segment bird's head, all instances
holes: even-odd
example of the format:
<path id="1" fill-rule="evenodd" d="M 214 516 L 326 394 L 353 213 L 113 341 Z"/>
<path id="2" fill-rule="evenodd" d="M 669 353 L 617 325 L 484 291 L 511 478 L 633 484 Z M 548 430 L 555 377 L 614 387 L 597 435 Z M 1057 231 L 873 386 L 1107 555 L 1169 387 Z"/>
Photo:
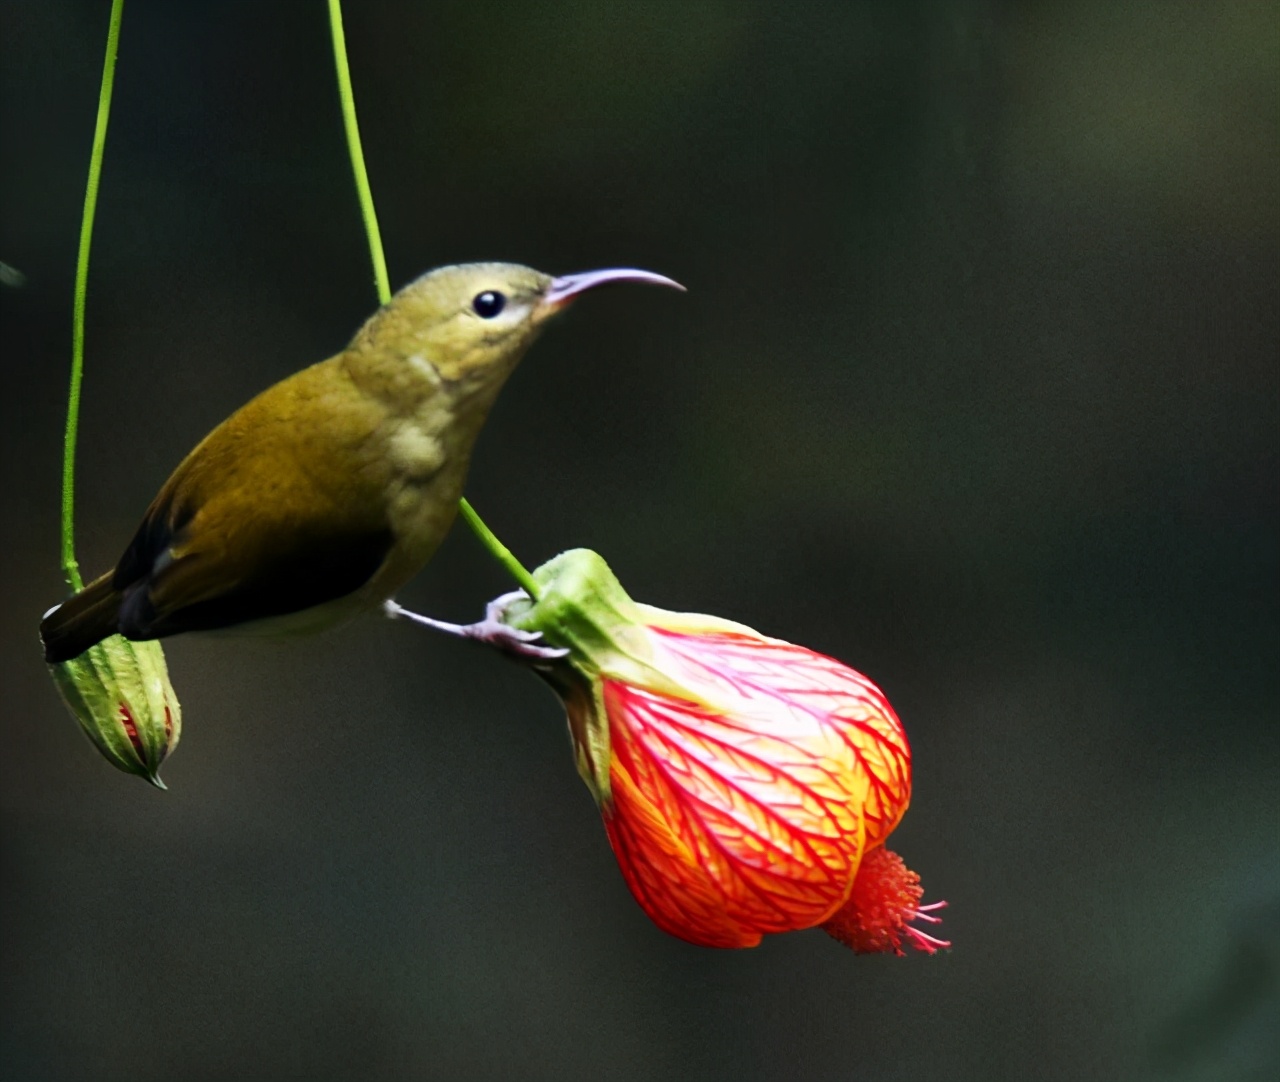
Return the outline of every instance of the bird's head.
<path id="1" fill-rule="evenodd" d="M 364 328 L 354 344 L 407 358 L 419 356 L 430 363 L 445 381 L 456 382 L 491 374 L 507 375 L 547 321 L 583 292 L 605 284 L 631 281 L 684 289 L 671 279 L 648 271 L 620 268 L 553 277 L 525 266 L 503 263 L 478 263 L 441 267 L 425 274 L 401 290 Z"/>

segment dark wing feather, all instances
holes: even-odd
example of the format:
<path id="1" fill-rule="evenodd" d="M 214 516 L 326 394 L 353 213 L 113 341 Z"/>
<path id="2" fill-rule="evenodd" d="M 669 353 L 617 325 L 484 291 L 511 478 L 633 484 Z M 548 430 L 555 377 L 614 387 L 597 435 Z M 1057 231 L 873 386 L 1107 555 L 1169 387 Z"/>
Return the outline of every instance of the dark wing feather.
<path id="1" fill-rule="evenodd" d="M 118 627 L 128 638 L 150 639 L 193 630 L 209 630 L 298 612 L 348 595 L 366 583 L 381 566 L 394 544 L 385 506 L 385 467 L 368 443 L 383 415 L 362 395 L 348 393 L 338 366 L 324 361 L 267 390 L 213 431 L 181 464 L 153 502 L 115 571 L 112 584 L 123 594 Z"/>
<path id="2" fill-rule="evenodd" d="M 199 553 L 179 556 L 127 590 L 119 614 L 120 631 L 131 639 L 151 639 L 189 631 L 218 629 L 298 612 L 350 594 L 366 583 L 381 566 L 394 541 L 389 528 L 367 532 L 308 537 L 304 530 L 277 539 L 270 555 L 255 562 L 252 572 L 224 591 L 183 604 L 179 599 L 200 581 L 219 578 L 215 557 Z M 207 595 L 207 590 L 192 589 L 196 595 Z"/>
<path id="3" fill-rule="evenodd" d="M 241 515 L 257 519 L 252 529 L 217 528 L 206 520 L 225 520 L 225 515 L 206 515 L 175 505 L 152 507 L 116 569 L 115 585 L 124 595 L 119 614 L 120 633 L 131 639 L 157 639 L 187 631 L 207 631 L 301 611 L 355 592 L 378 571 L 395 541 L 388 526 L 359 521 L 327 520 L 323 529 L 315 520 L 296 519 L 264 500 L 241 509 Z M 264 513 L 274 518 L 268 525 L 260 520 Z"/>
<path id="4" fill-rule="evenodd" d="M 112 577 L 113 587 L 119 591 L 123 591 L 152 575 L 163 556 L 189 523 L 194 513 L 186 503 L 176 507 L 170 490 L 166 488 L 152 504 L 126 550 L 117 564 Z"/>

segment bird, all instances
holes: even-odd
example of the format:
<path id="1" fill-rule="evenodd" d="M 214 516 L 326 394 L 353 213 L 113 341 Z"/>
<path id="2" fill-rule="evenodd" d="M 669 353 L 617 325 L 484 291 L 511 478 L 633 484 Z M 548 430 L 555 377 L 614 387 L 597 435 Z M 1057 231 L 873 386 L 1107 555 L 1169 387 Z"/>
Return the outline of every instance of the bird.
<path id="1" fill-rule="evenodd" d="M 229 629 L 284 633 L 321 629 L 360 611 L 376 609 L 423 567 L 438 548 L 455 518 L 477 436 L 502 386 L 548 320 L 584 292 L 614 282 L 636 282 L 685 289 L 669 277 L 633 268 L 611 268 L 555 277 L 515 263 L 470 263 L 436 268 L 404 287 L 364 323 L 344 350 L 269 387 L 217 426 L 186 456 L 155 496 L 117 565 L 44 615 L 39 628 L 47 663 L 68 661 L 114 633 L 132 640 L 153 640 L 187 632 Z"/>

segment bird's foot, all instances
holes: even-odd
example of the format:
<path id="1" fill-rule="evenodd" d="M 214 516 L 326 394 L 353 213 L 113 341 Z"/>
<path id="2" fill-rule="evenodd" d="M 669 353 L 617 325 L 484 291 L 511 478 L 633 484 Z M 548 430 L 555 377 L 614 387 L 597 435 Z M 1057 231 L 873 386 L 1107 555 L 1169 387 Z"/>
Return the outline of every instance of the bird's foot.
<path id="1" fill-rule="evenodd" d="M 515 591 L 496 598 L 487 605 L 485 619 L 471 624 L 459 624 L 438 620 L 406 609 L 391 599 L 384 602 L 384 612 L 389 618 L 406 620 L 456 637 L 468 639 L 488 645 L 519 660 L 536 663 L 557 660 L 564 657 L 570 652 L 566 649 L 540 645 L 542 634 L 511 627 L 503 621 L 502 616 L 513 601 L 528 597 L 523 591 Z"/>

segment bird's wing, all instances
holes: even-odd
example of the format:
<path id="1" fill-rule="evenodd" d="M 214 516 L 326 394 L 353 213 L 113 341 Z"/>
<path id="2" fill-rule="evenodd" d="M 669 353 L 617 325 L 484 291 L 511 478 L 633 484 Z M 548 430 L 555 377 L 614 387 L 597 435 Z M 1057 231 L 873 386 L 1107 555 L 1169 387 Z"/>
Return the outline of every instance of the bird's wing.
<path id="1" fill-rule="evenodd" d="M 214 430 L 178 468 L 152 504 L 115 571 L 112 584 L 124 594 L 119 629 L 130 638 L 153 638 L 191 630 L 207 630 L 297 612 L 354 592 L 378 570 L 395 541 L 385 515 L 384 478 L 362 450 L 379 425 L 376 408 L 359 396 L 334 396 L 331 386 L 335 374 L 317 365 L 265 392 Z"/>

